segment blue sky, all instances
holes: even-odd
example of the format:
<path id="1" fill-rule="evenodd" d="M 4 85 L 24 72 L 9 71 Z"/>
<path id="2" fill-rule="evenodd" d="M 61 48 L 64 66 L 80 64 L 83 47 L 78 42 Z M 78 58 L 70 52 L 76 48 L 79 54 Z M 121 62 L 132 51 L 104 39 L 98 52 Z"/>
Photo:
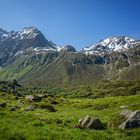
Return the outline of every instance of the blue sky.
<path id="1" fill-rule="evenodd" d="M 131 36 L 135 38 L 140 39 L 140 0 L 0 0 L 0 27 L 8 31 L 13 30 L 20 30 L 27 26 L 34 26 L 43 32 L 48 40 L 52 40 L 55 43 L 59 45 L 71 44 L 78 50 L 89 45 L 96 43 L 100 40 L 111 36 L 120 35 L 126 35 Z"/>

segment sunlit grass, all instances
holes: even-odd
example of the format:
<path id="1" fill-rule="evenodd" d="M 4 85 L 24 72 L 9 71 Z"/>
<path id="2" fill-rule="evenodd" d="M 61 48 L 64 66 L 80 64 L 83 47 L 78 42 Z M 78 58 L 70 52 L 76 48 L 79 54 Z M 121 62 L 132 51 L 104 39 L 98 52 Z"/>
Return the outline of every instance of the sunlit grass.
<path id="1" fill-rule="evenodd" d="M 132 109 L 140 109 L 140 105 L 139 101 L 140 99 L 140 95 L 126 96 L 111 97 L 98 99 L 79 99 L 55 97 L 54 98 L 47 98 L 40 102 L 30 102 L 26 101 L 22 96 L 17 101 L 12 94 L 7 94 L 1 97 L 1 101 L 5 102 L 7 103 L 7 107 L 0 110 L 0 139 L 5 140 L 11 139 L 22 140 L 26 139 L 29 140 L 35 139 L 40 140 L 40 139 L 69 140 L 73 139 L 78 140 L 91 140 L 95 139 L 102 140 L 106 140 L 110 139 L 117 140 L 132 140 L 140 138 L 140 129 L 135 129 L 123 131 L 119 130 L 120 129 L 113 130 L 107 127 L 107 125 L 113 116 L 121 111 L 120 106 L 123 105 L 128 105 Z M 105 125 L 105 129 L 100 131 L 94 130 L 88 130 L 74 129 L 73 126 L 78 120 L 87 115 L 91 115 L 99 118 Z M 40 105 L 45 102 L 49 102 L 50 99 L 55 100 L 60 104 L 54 105 L 53 106 L 58 111 L 54 112 L 49 112 L 48 110 L 40 108 Z M 34 111 L 24 112 L 24 108 L 30 105 L 36 109 Z M 16 111 L 9 111 L 12 106 L 17 105 L 21 107 L 21 109 Z M 24 102 L 24 104 L 19 104 L 20 100 Z"/>

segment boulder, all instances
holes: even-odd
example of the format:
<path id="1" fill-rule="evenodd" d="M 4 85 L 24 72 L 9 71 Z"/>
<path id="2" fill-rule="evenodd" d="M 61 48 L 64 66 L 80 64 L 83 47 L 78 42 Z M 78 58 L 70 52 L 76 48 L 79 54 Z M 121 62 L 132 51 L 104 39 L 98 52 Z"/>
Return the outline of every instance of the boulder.
<path id="1" fill-rule="evenodd" d="M 38 101 L 36 102 L 41 101 L 42 98 L 40 96 L 36 95 L 28 95 L 24 97 L 26 98 L 26 99 L 30 101 Z"/>
<path id="2" fill-rule="evenodd" d="M 15 106 L 11 108 L 10 111 L 16 111 L 20 109 L 20 107 L 19 106 Z"/>
<path id="3" fill-rule="evenodd" d="M 75 125 L 74 124 L 74 128 L 81 128 L 94 129 L 102 129 L 103 127 L 103 125 L 101 121 L 97 118 L 87 115 L 85 118 L 80 119 L 78 123 Z"/>
<path id="4" fill-rule="evenodd" d="M 140 110 L 136 110 L 138 111 L 132 111 L 129 115 L 126 121 L 122 123 L 119 127 L 121 129 L 134 128 L 140 128 Z"/>
<path id="5" fill-rule="evenodd" d="M 123 109 L 120 114 L 120 115 L 125 117 L 127 119 L 130 115 L 132 112 L 132 111 L 127 109 Z"/>
<path id="6" fill-rule="evenodd" d="M 128 106 L 127 105 L 124 105 L 120 106 L 120 109 L 128 109 Z"/>
<path id="7" fill-rule="evenodd" d="M 35 109 L 31 106 L 28 106 L 28 107 L 23 110 L 25 111 L 33 111 Z"/>
<path id="8" fill-rule="evenodd" d="M 34 97 L 32 96 L 34 95 L 28 95 L 24 97 L 27 98 L 25 99 L 32 101 Z"/>
<path id="9" fill-rule="evenodd" d="M 36 95 L 41 98 L 46 98 L 48 96 L 44 94 L 43 95 L 41 94 Z"/>
<path id="10" fill-rule="evenodd" d="M 6 103 L 4 102 L 2 103 L 0 103 L 0 108 L 5 108 L 6 107 Z"/>

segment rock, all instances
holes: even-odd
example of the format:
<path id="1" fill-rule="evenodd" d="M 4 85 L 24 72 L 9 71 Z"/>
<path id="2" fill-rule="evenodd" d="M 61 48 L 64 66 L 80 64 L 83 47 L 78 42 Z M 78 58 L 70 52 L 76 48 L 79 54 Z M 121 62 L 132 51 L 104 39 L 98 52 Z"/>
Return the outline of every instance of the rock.
<path id="1" fill-rule="evenodd" d="M 120 109 L 127 109 L 129 107 L 127 105 L 124 105 L 120 106 Z"/>
<path id="2" fill-rule="evenodd" d="M 81 128 L 82 129 L 82 127 L 81 127 L 77 124 L 76 124 L 72 127 L 75 128 Z"/>
<path id="3" fill-rule="evenodd" d="M 132 112 L 131 110 L 125 109 L 121 111 L 123 112 L 120 113 L 120 115 L 125 117 L 127 119 L 130 115 Z"/>
<path id="4" fill-rule="evenodd" d="M 92 117 L 87 115 L 85 118 L 79 120 L 78 124 L 74 125 L 74 128 L 81 128 L 94 129 L 102 129 L 103 128 L 103 124 L 102 123 L 98 118 Z"/>
<path id="5" fill-rule="evenodd" d="M 79 125 L 80 123 L 82 128 L 86 128 L 89 123 L 90 123 L 91 117 L 87 115 L 84 119 L 79 120 Z"/>
<path id="6" fill-rule="evenodd" d="M 31 106 L 30 106 L 26 108 L 25 107 L 24 111 L 33 111 L 35 109 Z"/>
<path id="7" fill-rule="evenodd" d="M 48 96 L 46 95 L 38 94 L 37 96 L 41 98 L 46 98 Z"/>
<path id="8" fill-rule="evenodd" d="M 11 108 L 10 111 L 16 111 L 20 109 L 20 107 L 19 106 L 15 106 Z"/>
<path id="9" fill-rule="evenodd" d="M 91 119 L 87 126 L 87 128 L 92 129 L 92 128 L 97 129 L 102 129 L 103 128 L 103 124 L 101 122 L 98 118 L 93 118 L 95 119 Z"/>
<path id="10" fill-rule="evenodd" d="M 41 101 L 42 98 L 37 95 L 29 95 L 25 96 L 26 99 L 30 101 L 38 101 L 36 102 Z"/>
<path id="11" fill-rule="evenodd" d="M 134 128 L 140 128 L 140 110 L 136 111 L 131 112 L 127 120 L 120 125 L 119 128 L 121 129 Z"/>
<path id="12" fill-rule="evenodd" d="M 4 102 L 2 103 L 0 103 L 0 108 L 5 108 L 6 107 L 6 103 Z"/>
<path id="13" fill-rule="evenodd" d="M 28 95 L 24 97 L 27 98 L 25 99 L 32 101 L 34 97 L 32 96 L 34 95 Z"/>

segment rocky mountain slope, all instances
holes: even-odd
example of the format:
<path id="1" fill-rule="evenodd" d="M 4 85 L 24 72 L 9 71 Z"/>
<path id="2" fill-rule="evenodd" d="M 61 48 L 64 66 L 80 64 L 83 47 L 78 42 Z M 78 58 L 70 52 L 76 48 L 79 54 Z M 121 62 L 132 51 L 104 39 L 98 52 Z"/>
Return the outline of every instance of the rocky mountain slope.
<path id="1" fill-rule="evenodd" d="M 35 86 L 48 86 L 46 85 L 55 86 L 77 86 L 83 84 L 91 83 L 100 80 L 111 80 L 115 79 L 120 80 L 140 80 L 140 41 L 126 36 L 111 37 L 107 39 L 103 40 L 96 44 L 85 48 L 78 52 L 76 50 L 73 46 L 69 45 L 63 46 L 59 46 L 50 41 L 47 40 L 44 36 L 37 28 L 33 27 L 27 27 L 20 31 L 14 31 L 8 32 L 1 29 L 0 30 L 0 80 L 8 80 L 17 79 L 21 83 L 26 85 Z"/>
<path id="2" fill-rule="evenodd" d="M 82 50 L 83 53 L 88 54 L 103 54 L 109 52 L 113 52 L 113 51 L 117 52 L 126 51 L 131 48 L 135 48 L 136 46 L 140 44 L 140 40 L 137 40 L 130 37 L 124 36 L 114 36 L 116 37 L 112 37 L 102 40 L 98 43 L 90 46 L 83 49 Z"/>
<path id="3" fill-rule="evenodd" d="M 9 60 L 17 55 L 21 55 L 27 53 L 25 54 L 30 54 L 34 53 L 35 54 L 44 53 L 50 51 L 77 51 L 73 47 L 69 45 L 63 46 L 58 46 L 53 43 L 52 42 L 47 40 L 43 34 L 37 28 L 33 27 L 25 27 L 23 30 L 19 31 L 12 31 L 8 32 L 2 29 L 0 29 L 0 65 L 1 67 Z"/>

